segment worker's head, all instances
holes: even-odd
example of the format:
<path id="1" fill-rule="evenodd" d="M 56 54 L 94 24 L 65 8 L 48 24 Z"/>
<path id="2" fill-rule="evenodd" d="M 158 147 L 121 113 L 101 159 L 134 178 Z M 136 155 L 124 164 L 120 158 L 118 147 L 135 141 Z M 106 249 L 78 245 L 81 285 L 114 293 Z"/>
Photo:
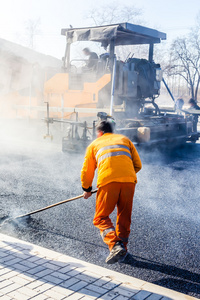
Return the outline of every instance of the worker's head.
<path id="1" fill-rule="evenodd" d="M 89 56 L 91 52 L 89 48 L 85 48 L 84 47 L 83 52 L 85 56 Z"/>
<path id="2" fill-rule="evenodd" d="M 105 133 L 113 133 L 113 127 L 111 123 L 112 122 L 110 122 L 106 120 L 101 120 L 97 125 L 96 129 L 97 133 L 97 137 L 99 137 L 103 135 Z"/>
<path id="3" fill-rule="evenodd" d="M 189 102 L 187 103 L 189 103 L 191 107 L 195 106 L 196 103 L 194 99 L 192 98 L 190 98 Z"/>

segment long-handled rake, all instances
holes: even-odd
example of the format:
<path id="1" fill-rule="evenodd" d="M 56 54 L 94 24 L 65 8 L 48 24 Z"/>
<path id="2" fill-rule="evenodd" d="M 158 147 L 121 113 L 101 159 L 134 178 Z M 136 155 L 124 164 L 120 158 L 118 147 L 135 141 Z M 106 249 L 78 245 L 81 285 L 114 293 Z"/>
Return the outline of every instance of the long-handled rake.
<path id="1" fill-rule="evenodd" d="M 73 201 L 75 200 L 83 197 L 83 194 L 72 198 L 71 198 L 55 203 L 45 207 L 39 209 L 25 214 L 14 217 L 4 217 L 0 219 L 0 226 L 2 226 L 6 223 L 13 221 L 17 219 L 28 217 L 31 215 L 38 213 L 43 211 L 54 207 L 68 202 Z M 91 191 L 92 194 L 96 193 L 98 189 Z"/>

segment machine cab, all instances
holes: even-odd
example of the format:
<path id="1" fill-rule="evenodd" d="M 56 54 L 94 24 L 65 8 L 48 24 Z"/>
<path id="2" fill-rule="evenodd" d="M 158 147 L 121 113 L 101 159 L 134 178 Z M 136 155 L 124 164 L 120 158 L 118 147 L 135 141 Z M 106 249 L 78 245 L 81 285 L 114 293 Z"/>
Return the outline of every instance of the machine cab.
<path id="1" fill-rule="evenodd" d="M 123 105 L 129 107 L 130 105 L 135 106 L 136 110 L 142 105 L 146 98 L 152 98 L 159 94 L 162 77 L 160 65 L 153 62 L 153 45 L 166 38 L 165 34 L 156 30 L 128 23 L 122 23 L 118 24 L 86 28 L 78 28 L 62 29 L 61 33 L 66 36 L 67 43 L 64 60 L 64 66 L 65 72 L 69 74 L 69 89 L 84 90 L 85 84 L 96 83 L 101 87 L 95 95 L 95 99 L 96 107 L 106 108 L 111 106 L 111 99 L 113 80 L 114 82 L 114 102 L 112 110 L 116 106 Z M 87 62 L 82 59 L 71 59 L 71 45 L 75 42 L 94 42 L 99 43 L 104 51 L 96 60 L 92 68 L 87 68 Z M 139 59 L 130 54 L 126 59 L 122 60 L 116 58 L 116 47 L 120 47 L 136 45 L 142 45 L 146 43 L 149 47 L 149 52 L 148 59 Z M 82 63 L 83 67 L 77 68 L 74 63 Z M 85 62 L 85 68 L 83 64 Z"/>

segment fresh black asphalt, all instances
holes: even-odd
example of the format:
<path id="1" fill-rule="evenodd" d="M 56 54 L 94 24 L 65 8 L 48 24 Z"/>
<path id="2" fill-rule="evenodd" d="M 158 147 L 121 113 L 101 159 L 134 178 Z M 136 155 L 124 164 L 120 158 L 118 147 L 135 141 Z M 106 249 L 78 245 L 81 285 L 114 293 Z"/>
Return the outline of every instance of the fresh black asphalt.
<path id="1" fill-rule="evenodd" d="M 107 265 L 104 260 L 108 254 L 108 249 L 102 241 L 98 231 L 93 225 L 92 221 L 95 209 L 95 195 L 87 200 L 81 199 L 53 208 L 35 215 L 29 220 L 23 220 L 17 223 L 11 222 L 1 227 L 1 232 L 60 252 L 107 268 L 187 294 L 200 298 L 200 232 L 199 228 L 200 222 L 199 214 L 200 210 L 200 144 L 197 143 L 171 150 L 167 149 L 150 149 L 145 151 L 138 148 L 144 167 L 138 175 L 138 182 L 135 194 L 133 207 L 131 232 L 129 242 L 129 255 L 124 263 L 112 265 Z M 84 156 L 84 151 L 78 154 L 74 153 L 62 153 L 59 145 L 52 144 L 48 141 L 42 142 L 27 140 L 14 136 L 13 138 L 1 137 L 0 160 L 0 194 L 1 198 L 0 217 L 9 216 L 16 216 L 77 195 L 82 193 L 80 182 L 80 172 Z M 115 210 L 111 218 L 115 222 Z"/>

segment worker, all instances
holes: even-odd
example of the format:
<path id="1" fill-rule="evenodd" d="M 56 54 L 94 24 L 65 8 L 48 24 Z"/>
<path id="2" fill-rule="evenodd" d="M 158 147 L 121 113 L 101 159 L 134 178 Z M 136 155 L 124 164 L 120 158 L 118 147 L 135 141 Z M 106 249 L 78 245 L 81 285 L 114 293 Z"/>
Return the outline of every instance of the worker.
<path id="1" fill-rule="evenodd" d="M 122 135 L 113 133 L 113 126 L 108 120 L 102 120 L 97 126 L 97 138 L 88 146 L 81 172 L 81 181 L 84 192 L 83 196 L 86 199 L 91 196 L 92 185 L 95 169 L 98 168 L 97 188 L 98 187 L 96 202 L 96 209 L 93 223 L 100 231 L 103 240 L 109 247 L 110 253 L 106 259 L 107 264 L 112 264 L 123 259 L 127 253 L 127 249 L 128 239 L 130 231 L 133 197 L 137 180 L 136 174 L 142 167 L 140 158 L 138 153 L 132 142 L 126 137 Z M 113 211 L 117 205 L 117 215 L 116 226 L 115 228 L 109 216 Z"/>
<path id="2" fill-rule="evenodd" d="M 83 51 L 84 55 L 89 57 L 88 60 L 87 65 L 86 63 L 86 67 L 83 68 L 86 70 L 96 70 L 97 66 L 98 58 L 97 54 L 95 52 L 91 52 L 89 48 L 84 48 Z"/>
<path id="3" fill-rule="evenodd" d="M 190 104 L 190 109 L 193 109 L 200 110 L 200 108 L 197 104 L 195 100 L 193 98 L 189 98 L 191 99 L 187 102 Z"/>
<path id="4" fill-rule="evenodd" d="M 191 97 L 188 103 L 190 104 L 190 109 L 193 110 L 200 110 L 200 108 L 197 104 L 195 100 L 192 98 Z M 200 113 L 199 111 L 199 114 L 193 114 L 193 132 L 197 132 L 197 129 L 198 117 Z"/>

